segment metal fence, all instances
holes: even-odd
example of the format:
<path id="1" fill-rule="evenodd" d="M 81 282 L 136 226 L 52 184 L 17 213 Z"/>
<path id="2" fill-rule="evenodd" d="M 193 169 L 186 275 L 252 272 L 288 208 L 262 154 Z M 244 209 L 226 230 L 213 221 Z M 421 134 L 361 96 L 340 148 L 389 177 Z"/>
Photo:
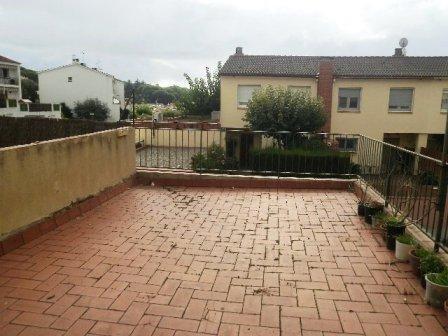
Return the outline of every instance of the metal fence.
<path id="1" fill-rule="evenodd" d="M 356 146 L 359 136 L 352 134 L 302 133 L 280 132 L 271 133 L 262 131 L 228 130 L 222 129 L 154 128 L 136 127 L 136 141 L 138 145 L 137 166 L 142 167 L 179 169 L 184 170 L 193 170 L 199 172 L 210 172 L 286 176 L 319 176 L 352 177 L 357 174 L 357 165 L 353 158 L 356 153 Z"/>
<path id="2" fill-rule="evenodd" d="M 367 182 L 368 186 L 379 194 L 398 214 L 405 215 L 423 232 L 443 248 L 448 249 L 448 225 L 442 217 L 445 207 L 446 198 L 444 194 L 447 179 L 442 183 L 442 172 L 448 168 L 439 160 L 358 134 L 346 134 L 274 132 L 199 128 L 190 128 L 186 126 L 174 128 L 155 128 L 137 124 L 136 131 L 137 155 L 135 164 L 139 167 L 162 168 L 182 170 L 191 170 L 201 173 L 206 172 L 279 176 L 360 178 Z"/>
<path id="3" fill-rule="evenodd" d="M 448 248 L 448 226 L 444 217 L 446 206 L 446 178 L 442 175 L 443 170 L 447 171 L 447 166 L 442 164 L 440 160 L 407 150 L 403 148 L 364 136 L 360 136 L 358 147 L 359 176 L 367 183 L 368 187 L 372 188 L 382 196 L 387 204 L 391 206 L 399 215 L 405 216 L 424 233 L 444 249 Z"/>

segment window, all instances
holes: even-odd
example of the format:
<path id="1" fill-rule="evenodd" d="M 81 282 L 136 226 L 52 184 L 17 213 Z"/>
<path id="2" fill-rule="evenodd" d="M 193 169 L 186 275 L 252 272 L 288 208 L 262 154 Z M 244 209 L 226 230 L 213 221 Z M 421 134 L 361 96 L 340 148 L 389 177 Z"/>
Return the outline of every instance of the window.
<path id="1" fill-rule="evenodd" d="M 0 92 L 0 108 L 6 108 L 7 106 L 7 102 L 6 95 Z"/>
<path id="2" fill-rule="evenodd" d="M 238 102 L 238 106 L 242 106 L 243 107 L 247 106 L 247 105 L 249 101 L 252 97 L 254 91 L 258 90 L 261 86 L 259 85 L 239 85 L 238 88 L 237 96 Z"/>
<path id="3" fill-rule="evenodd" d="M 339 144 L 339 150 L 342 151 L 348 151 L 355 152 L 357 149 L 358 140 L 357 138 L 339 137 L 337 140 Z"/>
<path id="4" fill-rule="evenodd" d="M 360 97 L 361 89 L 359 88 L 340 88 L 339 90 L 338 105 L 338 110 L 348 110 L 359 111 L 360 109 Z"/>
<path id="5" fill-rule="evenodd" d="M 306 94 L 311 95 L 311 87 L 309 86 L 289 86 L 288 88 L 295 91 L 301 92 Z"/>
<path id="6" fill-rule="evenodd" d="M 28 112 L 28 105 L 23 103 L 21 103 L 20 106 L 20 111 L 24 112 Z"/>
<path id="7" fill-rule="evenodd" d="M 444 89 L 442 94 L 441 109 L 444 112 L 448 112 L 448 89 Z"/>
<path id="8" fill-rule="evenodd" d="M 68 77 L 68 82 L 72 82 L 72 77 Z"/>
<path id="9" fill-rule="evenodd" d="M 389 111 L 396 112 L 404 111 L 408 112 L 412 111 L 413 88 L 400 89 L 390 88 L 389 105 Z"/>
<path id="10" fill-rule="evenodd" d="M 53 111 L 60 111 L 60 104 L 53 104 Z"/>
<path id="11" fill-rule="evenodd" d="M 17 100 L 13 99 L 8 99 L 8 104 L 10 108 L 14 108 L 17 107 Z"/>
<path id="12" fill-rule="evenodd" d="M 9 74 L 9 69 L 7 68 L 2 68 L 1 71 L 2 76 L 0 77 L 6 78 L 10 76 L 8 76 Z"/>

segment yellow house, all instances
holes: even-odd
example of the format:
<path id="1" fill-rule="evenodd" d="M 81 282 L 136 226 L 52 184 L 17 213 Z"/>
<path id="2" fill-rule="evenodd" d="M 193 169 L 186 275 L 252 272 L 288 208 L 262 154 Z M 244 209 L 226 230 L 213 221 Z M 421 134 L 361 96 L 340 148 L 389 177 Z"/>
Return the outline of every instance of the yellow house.
<path id="1" fill-rule="evenodd" d="M 221 84 L 221 107 L 220 122 L 224 128 L 245 128 L 244 118 L 248 102 L 254 91 L 266 85 L 279 86 L 308 92 L 313 96 L 320 96 L 324 99 L 327 122 L 323 129 L 324 132 L 361 134 L 418 151 L 423 147 L 429 146 L 436 150 L 440 150 L 446 121 L 448 106 L 448 57 L 413 57 L 405 56 L 400 48 L 396 48 L 394 56 L 378 57 L 340 57 L 244 55 L 242 48 L 238 47 L 235 54 L 230 56 L 220 72 Z"/>

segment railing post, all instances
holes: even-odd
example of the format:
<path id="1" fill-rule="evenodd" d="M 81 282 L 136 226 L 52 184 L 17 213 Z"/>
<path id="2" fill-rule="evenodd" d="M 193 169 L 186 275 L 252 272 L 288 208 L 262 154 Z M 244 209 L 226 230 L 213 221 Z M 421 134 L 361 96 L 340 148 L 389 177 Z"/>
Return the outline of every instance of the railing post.
<path id="1" fill-rule="evenodd" d="M 439 251 L 442 230 L 444 223 L 445 212 L 446 204 L 447 182 L 448 166 L 447 158 L 448 146 L 448 114 L 446 120 L 446 125 L 445 130 L 443 147 L 441 159 L 441 174 L 440 178 L 439 191 L 437 203 L 438 215 L 439 215 L 438 219 L 434 250 Z"/>

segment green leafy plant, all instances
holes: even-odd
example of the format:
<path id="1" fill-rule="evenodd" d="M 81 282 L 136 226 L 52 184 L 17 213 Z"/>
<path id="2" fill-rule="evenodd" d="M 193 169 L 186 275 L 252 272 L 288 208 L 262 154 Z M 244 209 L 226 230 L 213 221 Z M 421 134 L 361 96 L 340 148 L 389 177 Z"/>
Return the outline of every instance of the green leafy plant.
<path id="1" fill-rule="evenodd" d="M 252 97 L 248 103 L 247 110 L 244 120 L 249 128 L 253 130 L 259 130 L 268 131 L 271 136 L 280 131 L 290 131 L 294 133 L 301 132 L 313 132 L 318 130 L 325 124 L 326 118 L 324 111 L 324 104 L 322 98 L 315 98 L 308 94 L 287 88 L 287 89 L 281 87 L 275 88 L 271 86 L 267 86 L 258 90 L 253 93 Z"/>
<path id="2" fill-rule="evenodd" d="M 403 226 L 404 224 L 404 222 L 403 217 L 392 216 L 388 216 L 385 218 L 385 222 L 386 226 L 396 226 L 394 227 Z"/>
<path id="3" fill-rule="evenodd" d="M 414 253 L 417 258 L 422 259 L 423 259 L 431 253 L 431 252 L 423 248 L 422 246 L 418 245 L 416 248 Z"/>
<path id="4" fill-rule="evenodd" d="M 445 267 L 442 261 L 436 254 L 431 252 L 427 255 L 421 259 L 420 266 L 421 273 L 424 275 L 428 273 L 441 273 L 444 269 Z"/>
<path id="5" fill-rule="evenodd" d="M 408 234 L 404 234 L 399 236 L 395 239 L 399 242 L 403 244 L 409 245 L 413 245 L 414 243 L 414 238 L 410 235 Z"/>
<path id="6" fill-rule="evenodd" d="M 442 272 L 428 275 L 428 279 L 432 282 L 442 286 L 448 286 L 448 270 L 446 267 Z"/>
<path id="7" fill-rule="evenodd" d="M 82 102 L 75 102 L 74 112 L 75 116 L 80 119 L 88 119 L 100 121 L 104 121 L 109 117 L 110 111 L 109 107 L 104 103 L 99 100 L 100 99 L 94 98 L 96 99 L 87 99 Z"/>
<path id="8" fill-rule="evenodd" d="M 232 169 L 236 168 L 237 164 L 236 159 L 226 157 L 224 148 L 214 143 L 207 149 L 206 153 L 198 153 L 192 156 L 192 166 L 193 170 L 216 170 Z"/>

